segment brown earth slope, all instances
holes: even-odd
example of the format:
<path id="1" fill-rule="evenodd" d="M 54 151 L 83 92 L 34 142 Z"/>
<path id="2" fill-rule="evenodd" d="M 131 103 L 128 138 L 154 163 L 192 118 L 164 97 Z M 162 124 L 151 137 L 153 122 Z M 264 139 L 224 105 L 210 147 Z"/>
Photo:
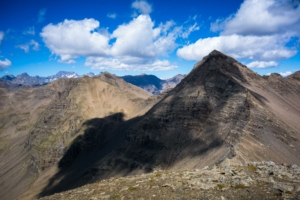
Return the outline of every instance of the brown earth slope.
<path id="1" fill-rule="evenodd" d="M 72 142 L 72 140 L 89 129 L 92 134 L 95 128 L 90 129 L 89 121 L 100 122 L 96 120 L 111 115 L 112 117 L 107 120 L 102 120 L 102 124 L 96 123 L 97 128 L 105 128 L 109 130 L 121 120 L 127 120 L 137 116 L 142 115 L 156 102 L 157 98 L 153 98 L 151 94 L 116 77 L 108 73 L 105 73 L 101 75 L 93 78 L 85 77 L 78 79 L 61 79 L 44 86 L 36 88 L 21 86 L 6 85 L 2 84 L 0 88 L 0 188 L 1 199 L 15 199 L 23 192 L 29 188 L 33 188 L 29 194 L 28 199 L 36 192 L 39 193 L 44 183 L 46 184 L 48 179 L 45 177 L 54 175 L 58 163 Z M 112 137 L 108 131 L 106 135 L 96 136 L 92 135 L 94 142 L 101 140 L 105 141 Z M 43 182 L 34 182 L 38 177 L 43 177 Z M 71 158 L 76 157 L 77 154 L 69 156 Z"/>

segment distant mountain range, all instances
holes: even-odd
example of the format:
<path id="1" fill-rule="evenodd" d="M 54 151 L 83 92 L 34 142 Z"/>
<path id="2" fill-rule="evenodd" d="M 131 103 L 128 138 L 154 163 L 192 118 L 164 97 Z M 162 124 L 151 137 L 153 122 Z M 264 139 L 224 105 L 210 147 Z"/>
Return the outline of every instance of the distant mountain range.
<path id="1" fill-rule="evenodd" d="M 121 77 L 119 77 L 125 80 L 125 81 L 142 88 L 147 91 L 153 94 L 158 94 L 165 90 L 172 88 L 174 88 L 186 75 L 179 74 L 171 78 L 164 80 L 160 79 L 157 77 L 153 75 L 141 74 L 142 75 L 133 76 L 129 75 Z"/>
<path id="2" fill-rule="evenodd" d="M 10 83 L 14 84 L 31 85 L 43 85 L 58 79 L 63 78 L 77 78 L 81 77 L 81 76 L 74 72 L 60 71 L 55 75 L 48 76 L 46 77 L 34 76 L 30 76 L 26 73 L 23 73 L 15 77 L 14 75 L 6 75 L 1 78 L 0 77 L 0 82 Z M 92 77 L 96 75 L 95 74 L 91 72 L 85 75 Z"/>
<path id="3" fill-rule="evenodd" d="M 137 86 L 153 94 L 158 94 L 165 90 L 170 88 L 174 88 L 186 75 L 179 74 L 169 79 L 165 80 L 160 79 L 154 75 L 140 74 L 142 75 L 133 76 L 129 75 L 120 77 L 127 82 Z M 14 75 L 6 75 L 0 78 L 0 83 L 3 82 L 7 84 L 12 84 L 31 85 L 35 86 L 40 85 L 44 85 L 55 80 L 62 78 L 78 78 L 83 77 L 74 72 L 60 71 L 55 75 L 45 77 L 35 76 L 30 76 L 26 73 L 22 73 L 22 74 L 15 77 Z M 89 73 L 84 75 L 91 77 L 96 75 L 90 71 Z"/>

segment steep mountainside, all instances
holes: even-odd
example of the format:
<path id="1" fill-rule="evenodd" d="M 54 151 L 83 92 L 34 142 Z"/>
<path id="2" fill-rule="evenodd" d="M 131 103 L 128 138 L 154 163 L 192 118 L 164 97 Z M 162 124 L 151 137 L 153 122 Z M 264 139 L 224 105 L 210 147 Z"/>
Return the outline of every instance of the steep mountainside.
<path id="1" fill-rule="evenodd" d="M 210 164 L 219 163 L 227 159 L 231 162 L 238 163 L 244 163 L 250 161 L 270 160 L 292 164 L 300 164 L 300 145 L 298 141 L 300 137 L 300 92 L 299 81 L 293 76 L 285 79 L 275 73 L 266 78 L 261 77 L 233 59 L 217 51 L 213 51 L 200 62 L 196 64 L 192 72 L 184 79 L 161 101 L 157 104 L 136 124 L 127 131 L 128 140 L 143 152 L 140 157 L 156 166 L 174 169 L 187 169 L 201 167 Z M 137 151 L 129 147 L 127 155 L 131 155 Z M 138 158 L 136 162 L 144 162 Z"/>
<path id="2" fill-rule="evenodd" d="M 296 74 L 285 79 L 275 74 L 265 77 L 260 76 L 232 58 L 217 51 L 213 51 L 201 61 L 195 65 L 194 69 L 173 89 L 164 95 L 160 101 L 156 104 L 143 116 L 119 123 L 112 133 L 122 139 L 109 142 L 107 146 L 118 144 L 118 149 L 108 149 L 98 144 L 97 151 L 84 151 L 74 160 L 68 161 L 67 165 L 63 164 L 67 161 L 63 158 L 60 170 L 52 179 L 44 189 L 40 196 L 44 196 L 74 188 L 114 176 L 123 176 L 148 172 L 159 169 L 178 170 L 187 170 L 201 168 L 208 165 L 220 164 L 227 165 L 243 164 L 254 161 L 267 161 L 271 160 L 277 163 L 295 164 L 300 165 L 300 146 L 299 142 L 300 136 L 300 92 L 299 81 Z M 69 148 L 64 157 L 77 153 L 78 145 L 90 141 L 87 137 L 84 141 L 80 140 Z"/>
<path id="3" fill-rule="evenodd" d="M 173 77 L 166 80 L 162 80 L 157 77 L 153 75 L 141 74 L 142 75 L 134 76 L 129 75 L 121 77 L 123 79 L 127 82 L 142 88 L 155 95 L 160 93 L 168 89 L 173 88 L 186 76 L 184 75 L 179 74 Z"/>
<path id="4" fill-rule="evenodd" d="M 104 143 L 115 136 L 110 134 L 115 125 L 123 120 L 127 120 L 137 116 L 142 115 L 156 102 L 158 98 L 153 98 L 151 94 L 108 73 L 91 78 L 87 76 L 79 79 L 60 79 L 47 85 L 36 88 L 21 86 L 8 87 L 2 83 L 0 89 L 0 185 L 0 194 L 2 199 L 14 199 L 24 191 L 31 187 L 35 188 L 31 194 L 43 187 L 43 183 L 35 182 L 36 178 L 40 176 L 48 176 L 48 179 L 44 177 L 43 180 L 47 181 L 55 172 L 58 163 L 64 155 L 74 139 L 83 137 L 84 133 L 88 133 L 91 140 L 86 144 L 82 144 L 76 151 L 88 147 L 92 149 L 96 143 Z M 74 159 L 79 152 L 68 156 L 65 160 Z M 97 135 L 98 129 L 106 130 L 105 134 Z M 38 186 L 37 190 L 34 186 Z"/>

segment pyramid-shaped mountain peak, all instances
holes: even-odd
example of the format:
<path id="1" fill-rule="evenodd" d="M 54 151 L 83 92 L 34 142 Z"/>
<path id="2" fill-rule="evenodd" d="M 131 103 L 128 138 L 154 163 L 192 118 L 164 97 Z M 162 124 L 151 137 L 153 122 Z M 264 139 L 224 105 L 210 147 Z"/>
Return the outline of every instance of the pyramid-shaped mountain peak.
<path id="1" fill-rule="evenodd" d="M 226 55 L 221 52 L 217 50 L 214 50 L 208 54 L 211 56 L 218 55 Z"/>
<path id="2" fill-rule="evenodd" d="M 288 163 L 295 162 L 300 164 L 300 158 L 291 153 L 291 148 L 281 140 L 283 131 L 292 138 L 293 133 L 284 125 L 286 118 L 280 117 L 279 113 L 288 116 L 288 112 L 280 107 L 280 100 L 277 88 L 282 87 L 281 83 L 275 82 L 279 86 L 275 88 L 269 82 L 234 59 L 218 51 L 215 50 L 196 64 L 194 69 L 171 91 L 138 122 L 127 131 L 128 140 L 135 144 L 136 149 L 147 149 L 142 157 L 146 159 L 148 155 L 156 155 L 148 159 L 152 159 L 162 167 L 180 169 L 201 167 L 215 163 L 219 163 L 226 159 L 232 159 L 232 162 L 243 163 L 253 160 L 264 160 L 266 156 L 270 159 L 278 162 L 283 159 Z M 300 127 L 298 123 L 292 118 L 289 128 L 296 132 L 295 126 Z M 286 156 L 280 157 L 276 151 L 278 145 Z M 300 113 L 296 112 L 292 115 L 300 121 Z M 286 87 L 292 96 L 297 94 Z M 267 146 L 271 149 L 264 150 L 263 146 Z M 293 144 L 292 139 L 287 144 Z M 300 89 L 295 88 L 299 93 Z M 257 146 L 260 142 L 262 146 Z M 253 152 L 249 156 L 248 152 Z"/>
<path id="3" fill-rule="evenodd" d="M 249 77 L 253 77 L 258 76 L 256 73 L 249 69 L 244 65 L 240 63 L 236 60 L 235 59 L 220 52 L 221 51 L 214 50 L 209 54 L 202 59 L 202 60 L 195 64 L 193 69 L 190 73 L 186 78 L 187 79 L 191 79 L 188 77 L 193 77 L 194 80 L 189 80 L 189 82 L 193 81 L 197 81 L 194 79 L 198 79 L 198 81 L 204 81 L 207 77 L 207 75 L 212 76 L 216 76 L 216 80 L 220 79 L 217 77 L 225 76 L 232 81 L 238 82 L 241 83 L 247 83 L 249 78 Z"/>

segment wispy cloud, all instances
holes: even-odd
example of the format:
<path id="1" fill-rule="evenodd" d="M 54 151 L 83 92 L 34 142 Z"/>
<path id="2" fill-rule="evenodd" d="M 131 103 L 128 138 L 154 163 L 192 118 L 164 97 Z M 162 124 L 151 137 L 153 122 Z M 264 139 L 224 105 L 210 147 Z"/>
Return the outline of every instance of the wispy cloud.
<path id="1" fill-rule="evenodd" d="M 37 24 L 38 23 L 40 23 L 44 21 L 45 20 L 45 16 L 47 9 L 45 8 L 43 9 L 41 9 L 38 14 Z"/>
<path id="2" fill-rule="evenodd" d="M 23 50 L 24 50 L 25 53 L 28 53 L 29 51 L 29 45 L 27 44 L 21 44 L 23 45 L 18 45 L 15 47 Z"/>
<path id="3" fill-rule="evenodd" d="M 263 61 L 256 61 L 252 62 L 246 65 L 250 68 L 267 68 L 274 67 L 278 66 L 278 63 L 274 61 L 265 62 Z"/>
<path id="4" fill-rule="evenodd" d="M 2 41 L 4 37 L 4 34 L 1 30 L 0 32 L 0 43 L 1 45 L 1 41 Z"/>
<path id="5" fill-rule="evenodd" d="M 117 14 L 113 13 L 108 13 L 107 16 L 108 18 L 115 19 L 117 16 Z"/>
<path id="6" fill-rule="evenodd" d="M 152 12 L 152 6 L 147 2 L 143 0 L 138 0 L 132 3 L 132 8 L 136 9 L 139 13 L 148 15 L 149 14 Z"/>
<path id="7" fill-rule="evenodd" d="M 35 27 L 33 26 L 31 27 L 29 27 L 23 31 L 23 34 L 26 35 L 35 35 Z"/>
<path id="8" fill-rule="evenodd" d="M 20 49 L 24 50 L 25 53 L 29 53 L 30 49 L 31 46 L 34 51 L 38 51 L 39 49 L 39 43 L 34 40 L 31 40 L 31 41 L 25 44 L 17 45 L 16 48 L 20 48 Z"/>
<path id="9" fill-rule="evenodd" d="M 284 72 L 280 72 L 279 74 L 283 76 L 284 77 L 291 75 L 293 73 L 291 71 L 288 71 Z"/>
<path id="10" fill-rule="evenodd" d="M 7 59 L 3 59 L 5 60 L 0 60 L 0 72 L 4 70 L 6 68 L 10 67 L 11 65 L 11 61 Z"/>

